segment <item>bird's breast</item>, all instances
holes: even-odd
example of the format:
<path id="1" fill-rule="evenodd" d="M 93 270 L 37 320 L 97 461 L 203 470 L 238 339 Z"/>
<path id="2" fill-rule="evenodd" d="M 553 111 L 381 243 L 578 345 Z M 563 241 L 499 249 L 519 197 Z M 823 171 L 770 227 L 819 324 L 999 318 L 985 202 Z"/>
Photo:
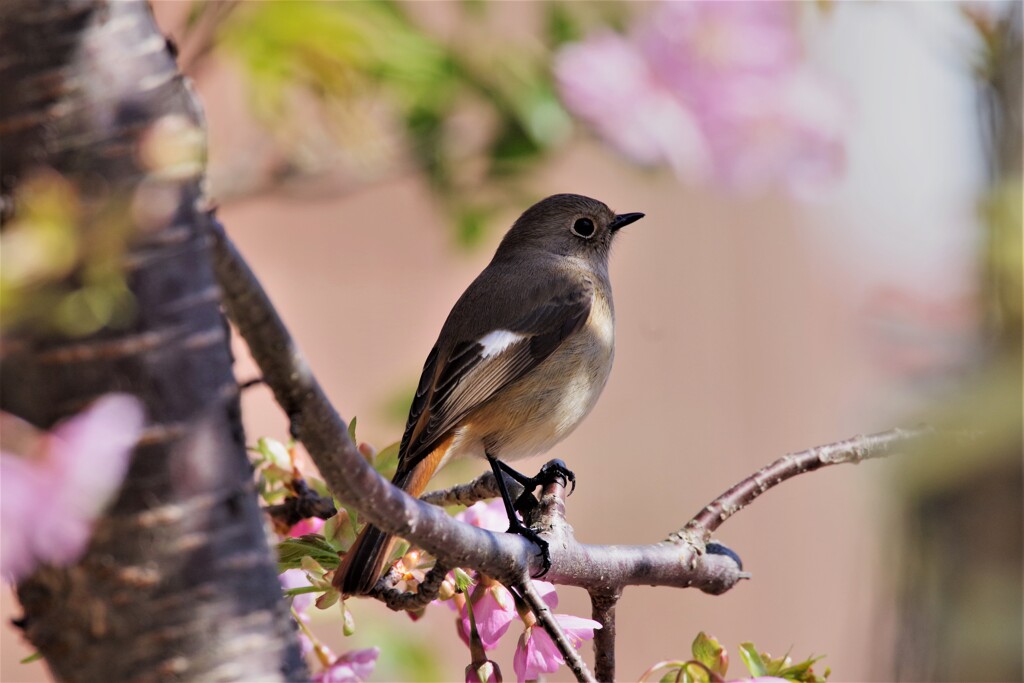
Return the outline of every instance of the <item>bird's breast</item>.
<path id="1" fill-rule="evenodd" d="M 570 434 L 594 407 L 609 377 L 614 353 L 614 316 L 610 302 L 603 296 L 598 295 L 593 302 L 588 320 L 580 329 L 565 340 L 559 348 L 529 373 L 508 386 L 466 421 L 468 430 L 480 440 L 488 452 L 504 460 L 513 460 L 544 453 Z"/>

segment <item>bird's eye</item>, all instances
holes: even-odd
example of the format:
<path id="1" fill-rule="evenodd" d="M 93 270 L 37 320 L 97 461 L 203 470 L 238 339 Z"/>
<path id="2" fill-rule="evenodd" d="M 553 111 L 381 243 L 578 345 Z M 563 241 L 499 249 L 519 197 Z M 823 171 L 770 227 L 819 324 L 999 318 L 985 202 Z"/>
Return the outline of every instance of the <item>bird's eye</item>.
<path id="1" fill-rule="evenodd" d="M 595 226 L 592 220 L 588 218 L 581 218 L 576 220 L 572 227 L 572 232 L 577 235 L 584 238 L 589 238 L 593 236 L 595 232 Z"/>

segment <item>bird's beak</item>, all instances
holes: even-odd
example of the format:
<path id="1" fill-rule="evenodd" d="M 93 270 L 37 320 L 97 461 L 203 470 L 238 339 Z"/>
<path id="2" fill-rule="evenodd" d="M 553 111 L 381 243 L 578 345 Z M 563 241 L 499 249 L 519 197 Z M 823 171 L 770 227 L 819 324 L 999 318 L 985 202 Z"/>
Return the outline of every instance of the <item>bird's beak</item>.
<path id="1" fill-rule="evenodd" d="M 645 213 L 627 213 L 616 215 L 614 218 L 609 224 L 609 229 L 614 232 L 625 226 L 630 224 L 644 217 Z"/>

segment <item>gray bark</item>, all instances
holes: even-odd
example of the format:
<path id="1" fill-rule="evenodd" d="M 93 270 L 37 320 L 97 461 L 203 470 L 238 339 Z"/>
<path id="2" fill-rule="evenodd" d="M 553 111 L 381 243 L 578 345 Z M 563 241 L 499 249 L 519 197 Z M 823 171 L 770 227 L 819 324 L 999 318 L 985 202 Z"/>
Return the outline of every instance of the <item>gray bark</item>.
<path id="1" fill-rule="evenodd" d="M 85 556 L 72 568 L 42 567 L 18 586 L 25 635 L 43 656 L 56 678 L 67 681 L 235 680 L 303 680 L 307 675 L 268 545 L 245 451 L 227 325 L 219 309 L 219 292 L 212 274 L 199 175 L 154 178 L 140 163 L 139 143 L 159 118 L 173 115 L 205 134 L 201 112 L 145 2 L 5 0 L 0 5 L 0 129 L 2 137 L 2 211 L 7 227 L 18 215 L 18 188 L 41 168 L 51 168 L 71 183 L 88 212 L 100 206 L 102 219 L 89 227 L 88 240 L 120 227 L 130 232 L 129 246 L 120 259 L 136 312 L 126 327 L 106 327 L 86 336 L 68 337 L 43 324 L 49 312 L 43 306 L 17 329 L 5 329 L 0 367 L 0 407 L 44 429 L 82 409 L 92 399 L 115 390 L 137 395 L 145 405 L 149 420 L 120 493 L 98 525 Z M 140 229 L 130 207 L 144 181 L 178 202 L 161 224 Z M 61 284 L 72 289 L 83 279 L 79 269 Z"/>

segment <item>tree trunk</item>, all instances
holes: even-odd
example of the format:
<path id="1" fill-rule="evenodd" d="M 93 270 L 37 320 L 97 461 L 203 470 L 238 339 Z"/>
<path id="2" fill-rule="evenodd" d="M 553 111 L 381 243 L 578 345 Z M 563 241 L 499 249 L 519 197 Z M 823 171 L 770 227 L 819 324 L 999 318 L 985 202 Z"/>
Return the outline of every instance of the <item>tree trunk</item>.
<path id="1" fill-rule="evenodd" d="M 75 228 L 80 251 L 116 258 L 112 269 L 132 294 L 134 314 L 108 320 L 98 330 L 75 334 L 54 324 L 54 306 L 88 285 L 95 262 L 80 261 L 72 271 L 26 295 L 32 307 L 5 330 L 0 364 L 0 407 L 44 429 L 82 409 L 90 400 L 114 390 L 135 394 L 145 403 L 149 421 L 119 495 L 98 524 L 85 556 L 70 568 L 42 567 L 17 587 L 25 613 L 22 627 L 58 679 L 72 681 L 229 680 L 303 680 L 307 675 L 286 603 L 282 598 L 245 452 L 237 385 L 232 375 L 228 327 L 219 309 L 219 294 L 211 269 L 201 187 L 205 134 L 202 114 L 146 4 L 138 0 L 2 0 L 0 6 L 0 133 L 3 137 L 2 206 L 5 233 L 18 220 L 27 181 L 41 177 L 61 177 L 80 210 Z M 201 155 L 178 158 L 192 144 Z"/>

